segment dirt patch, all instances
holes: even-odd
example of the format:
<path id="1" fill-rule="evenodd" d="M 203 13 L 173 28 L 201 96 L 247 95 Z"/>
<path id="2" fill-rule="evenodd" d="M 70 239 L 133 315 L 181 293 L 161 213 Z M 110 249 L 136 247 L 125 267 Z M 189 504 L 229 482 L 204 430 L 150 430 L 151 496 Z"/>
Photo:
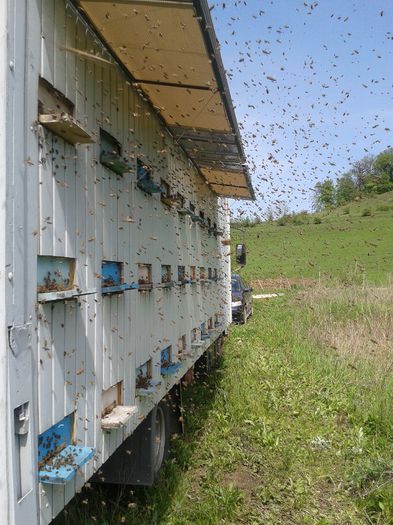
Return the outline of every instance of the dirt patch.
<path id="1" fill-rule="evenodd" d="M 241 490 L 248 496 L 251 497 L 253 491 L 260 483 L 260 479 L 258 475 L 248 470 L 243 467 L 240 467 L 234 471 L 225 474 L 223 480 L 224 484 L 228 485 L 232 485 Z"/>
<path id="2" fill-rule="evenodd" d="M 335 516 L 335 520 L 329 523 L 336 525 L 341 525 L 345 523 L 350 523 L 343 517 L 342 513 L 349 509 L 346 504 L 342 500 L 342 488 L 335 485 L 333 481 L 322 481 L 315 484 L 312 491 L 319 516 L 331 515 Z"/>
<path id="3" fill-rule="evenodd" d="M 278 277 L 276 278 L 262 279 L 258 279 L 251 282 L 251 286 L 255 289 L 267 290 L 288 289 L 295 287 L 309 287 L 314 286 L 319 283 L 317 280 L 304 278 L 296 278 Z"/>

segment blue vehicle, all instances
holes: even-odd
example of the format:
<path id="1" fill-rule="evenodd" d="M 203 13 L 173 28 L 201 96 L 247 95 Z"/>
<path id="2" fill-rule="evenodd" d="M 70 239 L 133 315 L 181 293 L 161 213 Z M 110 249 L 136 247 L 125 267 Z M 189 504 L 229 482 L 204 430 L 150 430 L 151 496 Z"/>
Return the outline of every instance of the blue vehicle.
<path id="1" fill-rule="evenodd" d="M 237 274 L 232 274 L 231 277 L 232 303 L 232 322 L 245 324 L 253 312 L 253 305 L 252 288 L 246 284 L 241 276 Z"/>

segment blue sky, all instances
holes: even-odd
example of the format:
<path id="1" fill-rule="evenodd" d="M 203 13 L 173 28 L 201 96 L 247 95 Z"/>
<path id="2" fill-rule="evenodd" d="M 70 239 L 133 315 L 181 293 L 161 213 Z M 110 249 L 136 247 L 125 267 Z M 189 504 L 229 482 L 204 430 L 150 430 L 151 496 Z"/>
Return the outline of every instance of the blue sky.
<path id="1" fill-rule="evenodd" d="M 268 207 L 282 208 L 284 202 L 292 210 L 312 209 L 312 189 L 318 180 L 336 177 L 350 168 L 351 163 L 369 154 L 376 154 L 393 144 L 393 2 L 374 0 L 323 0 L 319 1 L 287 0 L 263 1 L 209 0 L 216 32 L 220 42 L 223 61 L 226 69 L 257 197 L 256 204 L 234 204 L 232 209 L 251 214 L 264 214 Z"/>

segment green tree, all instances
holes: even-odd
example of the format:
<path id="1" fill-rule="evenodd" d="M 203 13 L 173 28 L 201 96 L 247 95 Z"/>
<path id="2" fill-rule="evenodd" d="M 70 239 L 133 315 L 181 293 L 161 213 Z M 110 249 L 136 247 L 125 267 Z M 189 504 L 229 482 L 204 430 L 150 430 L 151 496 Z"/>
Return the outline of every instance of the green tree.
<path id="1" fill-rule="evenodd" d="M 336 193 L 334 184 L 332 180 L 329 178 L 325 180 L 316 184 L 314 188 L 314 208 L 318 211 L 334 208 L 336 204 Z"/>
<path id="2" fill-rule="evenodd" d="M 357 185 L 354 179 L 350 173 L 345 173 L 337 180 L 336 185 L 336 205 L 340 206 L 354 200 L 358 193 Z"/>
<path id="3" fill-rule="evenodd" d="M 388 192 L 393 190 L 393 182 L 388 172 L 383 172 L 378 176 L 376 178 L 374 189 L 375 193 L 380 194 Z"/>
<path id="4" fill-rule="evenodd" d="M 385 182 L 389 182 L 393 183 L 393 149 L 390 148 L 381 153 L 376 157 L 373 165 L 374 169 L 376 175 L 382 178 Z"/>

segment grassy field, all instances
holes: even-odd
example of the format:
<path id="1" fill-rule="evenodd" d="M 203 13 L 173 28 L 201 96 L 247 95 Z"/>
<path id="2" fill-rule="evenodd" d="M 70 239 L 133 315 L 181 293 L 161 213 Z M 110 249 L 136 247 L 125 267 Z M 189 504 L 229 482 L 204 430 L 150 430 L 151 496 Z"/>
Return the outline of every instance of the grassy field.
<path id="1" fill-rule="evenodd" d="M 356 202 L 328 213 L 299 217 L 298 224 L 286 224 L 281 226 L 276 222 L 238 229 L 232 229 L 232 242 L 246 242 L 249 255 L 248 261 L 243 273 L 245 278 L 251 280 L 274 277 L 280 275 L 293 278 L 332 279 L 365 281 L 377 283 L 384 281 L 389 273 L 393 273 L 393 191 L 373 198 Z"/>
<path id="2" fill-rule="evenodd" d="M 57 521 L 56 525 L 96 524 L 161 525 L 393 525 L 393 314 L 393 288 L 389 278 L 392 268 L 393 232 L 392 195 L 385 195 L 370 202 L 351 205 L 348 213 L 341 209 L 322 217 L 322 224 L 314 224 L 312 216 L 309 224 L 279 226 L 273 223 L 245 229 L 250 258 L 244 272 L 249 279 L 287 277 L 317 279 L 311 287 L 285 290 L 284 296 L 272 300 L 255 302 L 254 316 L 245 326 L 232 326 L 220 367 L 185 390 L 184 398 L 186 434 L 173 441 L 173 455 L 166 465 L 156 486 L 148 489 L 125 490 L 93 486 L 85 490 Z M 366 207 L 372 214 L 361 217 Z"/>

